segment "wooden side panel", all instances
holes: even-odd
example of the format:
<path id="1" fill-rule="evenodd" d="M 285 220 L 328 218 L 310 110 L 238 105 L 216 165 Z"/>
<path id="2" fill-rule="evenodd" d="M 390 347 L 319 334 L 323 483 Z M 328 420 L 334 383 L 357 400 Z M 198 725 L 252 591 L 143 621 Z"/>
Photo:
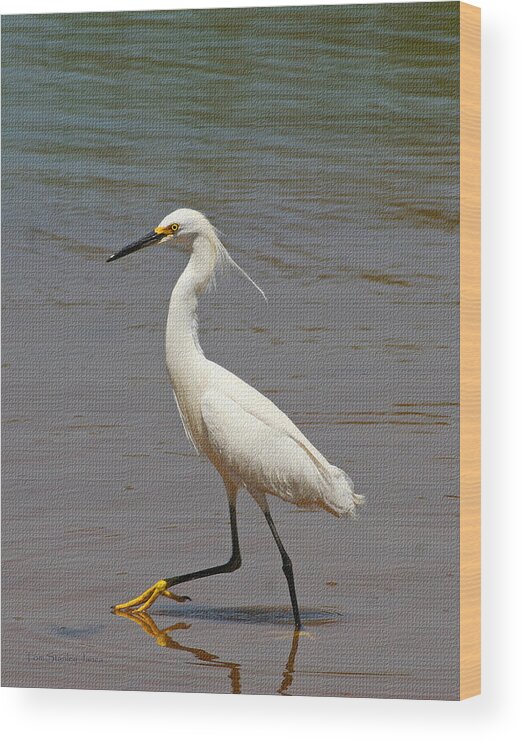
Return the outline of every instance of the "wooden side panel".
<path id="1" fill-rule="evenodd" d="M 460 699 L 480 694 L 480 646 L 481 636 L 480 613 L 480 397 L 480 205 L 480 9 L 461 2 L 460 7 L 460 284 L 460 402 L 461 406 L 460 479 Z"/>

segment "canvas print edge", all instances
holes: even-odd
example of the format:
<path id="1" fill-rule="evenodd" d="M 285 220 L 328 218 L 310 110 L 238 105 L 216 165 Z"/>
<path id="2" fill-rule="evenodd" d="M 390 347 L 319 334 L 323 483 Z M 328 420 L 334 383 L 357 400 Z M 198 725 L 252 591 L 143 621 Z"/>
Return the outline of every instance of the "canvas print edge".
<path id="1" fill-rule="evenodd" d="M 460 3 L 460 137 L 461 141 L 460 162 L 461 197 L 460 208 L 460 282 L 461 305 L 460 312 L 461 347 L 460 370 L 461 435 L 460 550 L 460 700 L 479 694 L 481 688 L 480 547 L 480 336 L 480 201 L 481 197 L 480 168 L 481 133 L 480 128 L 481 83 L 480 64 L 480 8 Z"/>

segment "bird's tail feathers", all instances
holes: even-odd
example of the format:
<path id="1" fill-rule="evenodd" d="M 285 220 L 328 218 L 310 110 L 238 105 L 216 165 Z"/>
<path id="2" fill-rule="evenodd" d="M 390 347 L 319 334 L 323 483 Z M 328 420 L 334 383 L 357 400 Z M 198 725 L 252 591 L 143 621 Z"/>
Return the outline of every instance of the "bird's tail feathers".
<path id="1" fill-rule="evenodd" d="M 342 470 L 334 465 L 330 465 L 329 473 L 329 485 L 324 494 L 324 499 L 328 510 L 339 517 L 341 516 L 348 515 L 354 518 L 358 516 L 357 508 L 365 503 L 365 499 L 364 495 L 354 493 L 354 484 L 348 475 Z"/>

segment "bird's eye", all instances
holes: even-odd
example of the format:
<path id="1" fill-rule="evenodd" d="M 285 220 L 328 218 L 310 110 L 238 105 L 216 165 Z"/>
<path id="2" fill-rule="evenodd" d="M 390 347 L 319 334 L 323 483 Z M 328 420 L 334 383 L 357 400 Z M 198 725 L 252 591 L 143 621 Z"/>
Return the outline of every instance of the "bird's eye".
<path id="1" fill-rule="evenodd" d="M 179 224 L 174 223 L 174 224 L 171 225 L 171 228 L 172 232 L 176 232 L 179 228 Z"/>

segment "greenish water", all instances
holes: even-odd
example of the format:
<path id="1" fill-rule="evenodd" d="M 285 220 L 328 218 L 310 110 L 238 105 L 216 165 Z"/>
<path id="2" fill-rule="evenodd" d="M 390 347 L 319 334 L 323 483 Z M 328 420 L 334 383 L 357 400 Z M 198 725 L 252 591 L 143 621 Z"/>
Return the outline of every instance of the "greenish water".
<path id="1" fill-rule="evenodd" d="M 3 669 L 5 685 L 446 698 L 458 695 L 459 346 L 458 141 L 458 3 L 3 17 Z M 174 626 L 167 642 L 151 627 L 111 615 L 110 605 L 132 596 L 162 576 L 216 564 L 229 554 L 226 498 L 217 473 L 194 454 L 183 433 L 166 376 L 163 345 L 168 297 L 187 257 L 161 247 L 106 266 L 108 254 L 153 228 L 166 213 L 182 205 L 210 214 L 231 254 L 267 292 L 268 306 L 239 278 L 223 280 L 200 308 L 201 342 L 206 353 L 272 398 L 330 460 L 348 471 L 368 504 L 355 524 L 273 503 L 274 518 L 292 559 L 308 634 L 294 642 L 288 596 L 277 551 L 260 513 L 245 494 L 238 503 L 243 565 L 241 571 L 187 585 L 192 604 L 157 603 L 150 613 L 158 630 Z"/>

